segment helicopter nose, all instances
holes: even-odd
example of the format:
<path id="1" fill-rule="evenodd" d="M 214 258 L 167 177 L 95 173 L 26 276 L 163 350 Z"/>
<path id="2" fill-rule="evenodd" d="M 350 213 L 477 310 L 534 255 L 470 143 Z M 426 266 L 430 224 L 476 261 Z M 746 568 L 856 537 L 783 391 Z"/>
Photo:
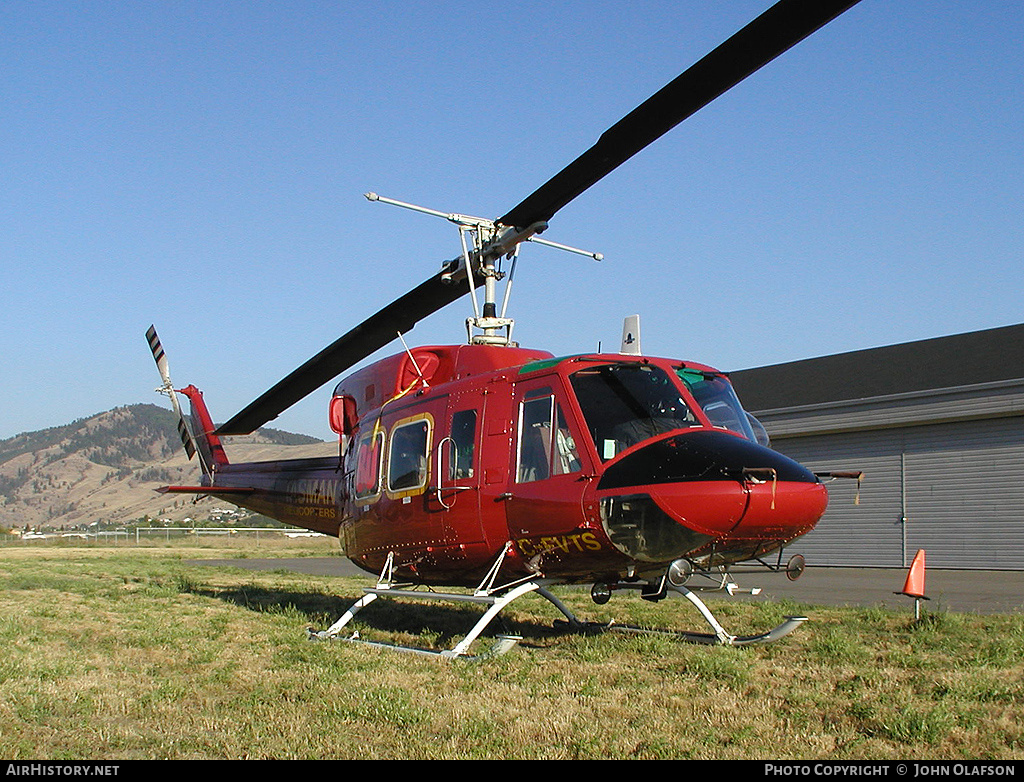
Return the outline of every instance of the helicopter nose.
<path id="1" fill-rule="evenodd" d="M 725 537 L 767 541 L 785 541 L 806 533 L 817 523 L 827 507 L 827 492 L 815 475 L 805 467 L 773 450 L 726 432 L 702 430 L 674 435 L 652 442 L 609 463 L 596 488 L 607 508 L 618 508 L 615 498 L 644 496 L 650 498 L 662 515 L 689 532 L 693 541 Z"/>
<path id="2" fill-rule="evenodd" d="M 748 495 L 747 507 L 740 522 L 733 530 L 734 535 L 765 540 L 787 540 L 810 531 L 826 511 L 828 499 L 827 491 L 820 482 L 811 483 L 801 481 L 779 480 L 774 468 L 751 468 L 742 473 L 742 480 Z"/>

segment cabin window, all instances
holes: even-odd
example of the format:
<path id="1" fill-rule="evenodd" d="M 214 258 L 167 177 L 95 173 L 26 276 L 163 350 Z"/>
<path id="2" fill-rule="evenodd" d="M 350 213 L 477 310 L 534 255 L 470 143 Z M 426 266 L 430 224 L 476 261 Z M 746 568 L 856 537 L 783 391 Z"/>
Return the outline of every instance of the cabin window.
<path id="1" fill-rule="evenodd" d="M 453 480 L 464 479 L 473 477 L 475 470 L 475 443 L 476 435 L 477 413 L 474 409 L 456 412 L 452 417 L 450 461 L 448 467 L 448 478 Z"/>
<path id="2" fill-rule="evenodd" d="M 699 421 L 684 399 L 678 387 L 666 372 L 654 366 L 637 363 L 624 363 L 588 368 L 571 375 L 571 383 L 591 435 L 602 460 L 608 460 L 632 445 L 673 430 L 700 426 Z"/>
<path id="3" fill-rule="evenodd" d="M 388 464 L 388 491 L 407 491 L 425 486 L 427 478 L 429 423 L 425 418 L 397 426 L 392 430 Z"/>
<path id="4" fill-rule="evenodd" d="M 379 494 L 384 435 L 382 431 L 366 433 L 359 440 L 357 448 L 354 482 L 354 494 L 357 499 L 364 499 Z"/>
<path id="5" fill-rule="evenodd" d="M 582 468 L 574 440 L 568 428 L 561 406 L 547 388 L 543 390 L 537 396 L 525 400 L 521 403 L 519 421 L 519 445 L 517 471 L 517 482 L 522 483 L 545 479 L 551 476 L 577 472 Z"/>

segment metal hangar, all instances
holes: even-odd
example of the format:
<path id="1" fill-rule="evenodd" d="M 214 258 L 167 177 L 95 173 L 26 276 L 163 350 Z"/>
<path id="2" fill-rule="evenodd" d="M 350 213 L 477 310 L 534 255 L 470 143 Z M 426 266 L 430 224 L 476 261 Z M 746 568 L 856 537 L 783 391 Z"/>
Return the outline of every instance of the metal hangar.
<path id="1" fill-rule="evenodd" d="M 1022 324 L 734 372 L 730 376 L 746 408 L 764 424 L 774 448 L 817 471 L 863 470 L 863 483 L 846 480 L 830 482 L 830 507 L 815 530 L 794 544 L 793 553 L 803 553 L 809 565 L 907 567 L 918 549 L 926 549 L 930 568 L 1024 570 L 1024 328 Z"/>

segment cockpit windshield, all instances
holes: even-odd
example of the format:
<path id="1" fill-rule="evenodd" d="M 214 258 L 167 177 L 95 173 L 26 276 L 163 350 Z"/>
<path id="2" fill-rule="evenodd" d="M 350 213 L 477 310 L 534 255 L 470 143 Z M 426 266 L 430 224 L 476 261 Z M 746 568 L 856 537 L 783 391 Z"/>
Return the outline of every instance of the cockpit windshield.
<path id="1" fill-rule="evenodd" d="M 639 442 L 676 429 L 700 426 L 700 423 L 681 395 L 679 389 L 666 372 L 655 366 L 636 363 L 623 363 L 591 367 L 578 371 L 570 376 L 571 383 L 598 452 L 603 460 L 611 459 L 618 453 Z"/>
<path id="2" fill-rule="evenodd" d="M 713 426 L 735 432 L 752 441 L 764 439 L 756 436 L 747 414 L 743 409 L 730 382 L 723 375 L 687 368 L 677 368 L 676 373 L 682 380 Z"/>

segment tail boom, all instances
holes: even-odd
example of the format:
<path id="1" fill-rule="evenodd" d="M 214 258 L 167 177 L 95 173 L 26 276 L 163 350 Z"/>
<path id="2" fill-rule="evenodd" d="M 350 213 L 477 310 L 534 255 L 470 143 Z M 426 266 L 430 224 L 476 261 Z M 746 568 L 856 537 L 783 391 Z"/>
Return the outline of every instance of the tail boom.
<path id="1" fill-rule="evenodd" d="M 336 537 L 339 531 L 340 509 L 343 502 L 344 483 L 337 458 L 322 458 L 229 464 L 199 485 L 173 485 L 160 487 L 157 491 L 167 494 L 187 494 L 216 497 L 232 504 L 251 510 L 292 526 Z"/>

